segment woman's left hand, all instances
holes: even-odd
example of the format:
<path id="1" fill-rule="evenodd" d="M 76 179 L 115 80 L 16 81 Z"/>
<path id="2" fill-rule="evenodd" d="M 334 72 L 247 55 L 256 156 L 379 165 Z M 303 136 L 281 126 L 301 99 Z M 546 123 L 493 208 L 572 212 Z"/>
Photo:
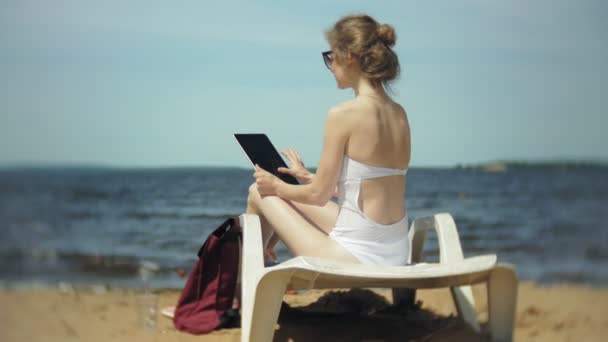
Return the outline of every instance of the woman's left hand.
<path id="1" fill-rule="evenodd" d="M 256 170 L 254 173 L 254 176 L 258 190 L 261 196 L 271 196 L 277 194 L 277 189 L 281 180 L 277 177 L 271 173 L 263 169 L 256 164 L 255 166 Z"/>

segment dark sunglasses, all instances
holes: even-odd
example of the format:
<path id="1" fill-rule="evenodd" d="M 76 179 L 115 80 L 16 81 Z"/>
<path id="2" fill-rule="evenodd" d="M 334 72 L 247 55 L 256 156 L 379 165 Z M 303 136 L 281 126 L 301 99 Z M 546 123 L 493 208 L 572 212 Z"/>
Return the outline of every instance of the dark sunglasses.
<path id="1" fill-rule="evenodd" d="M 333 59 L 331 50 L 323 52 L 322 53 L 323 60 L 326 66 L 329 70 L 332 70 L 331 66 Z"/>

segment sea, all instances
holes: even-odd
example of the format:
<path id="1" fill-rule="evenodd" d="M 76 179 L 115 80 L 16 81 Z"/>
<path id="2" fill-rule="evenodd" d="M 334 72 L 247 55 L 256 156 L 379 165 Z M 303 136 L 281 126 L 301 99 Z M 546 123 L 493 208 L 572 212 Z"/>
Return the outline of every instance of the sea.
<path id="1" fill-rule="evenodd" d="M 254 181 L 250 169 L 210 167 L 172 168 L 44 167 L 0 168 L 0 287 L 53 286 L 60 284 L 95 285 L 134 288 L 144 285 L 156 288 L 183 288 L 187 274 L 196 262 L 197 252 L 210 232 L 230 216 L 236 216 L 245 212 L 248 187 Z M 569 283 L 600 287 L 608 286 L 608 167 L 600 165 L 554 164 L 548 165 L 511 165 L 497 170 L 472 167 L 437 168 L 411 168 L 408 173 L 406 201 L 410 219 L 441 213 L 451 213 L 457 225 L 465 257 L 490 253 L 497 254 L 499 262 L 513 264 L 520 279 L 545 284 Z M 437 239 L 430 233 L 424 251 L 425 261 L 438 261 Z M 144 264 L 158 265 L 158 270 L 144 283 L 141 270 Z M 283 244 L 278 244 L 279 262 L 292 256 Z"/>

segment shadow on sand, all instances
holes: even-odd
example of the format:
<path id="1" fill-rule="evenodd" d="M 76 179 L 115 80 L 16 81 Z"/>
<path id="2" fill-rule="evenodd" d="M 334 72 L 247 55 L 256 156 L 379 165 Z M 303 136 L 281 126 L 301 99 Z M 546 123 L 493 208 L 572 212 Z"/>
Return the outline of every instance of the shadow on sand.
<path id="1" fill-rule="evenodd" d="M 410 307 L 394 306 L 382 296 L 368 289 L 352 289 L 346 292 L 338 291 L 327 292 L 314 302 L 304 306 L 291 306 L 283 301 L 279 321 L 279 326 L 274 335 L 274 342 L 293 341 L 405 341 L 487 341 L 485 337 L 476 333 L 457 317 L 451 316 L 441 316 L 422 308 L 420 302 Z"/>

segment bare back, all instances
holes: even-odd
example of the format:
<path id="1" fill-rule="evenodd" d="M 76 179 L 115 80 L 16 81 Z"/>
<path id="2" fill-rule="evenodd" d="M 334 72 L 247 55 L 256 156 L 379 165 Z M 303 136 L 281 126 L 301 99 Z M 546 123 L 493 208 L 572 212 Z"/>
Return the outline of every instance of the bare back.
<path id="1" fill-rule="evenodd" d="M 390 168 L 408 168 L 411 155 L 410 130 L 405 110 L 397 103 L 387 98 L 382 99 L 375 97 L 361 96 L 349 102 L 352 115 L 349 116 L 353 129 L 345 148 L 346 155 L 355 160 L 369 165 Z M 379 224 L 391 224 L 402 219 L 406 212 L 404 200 L 406 187 L 406 180 L 404 176 L 387 176 L 383 177 L 362 180 L 358 204 L 362 211 L 370 218 Z"/>

